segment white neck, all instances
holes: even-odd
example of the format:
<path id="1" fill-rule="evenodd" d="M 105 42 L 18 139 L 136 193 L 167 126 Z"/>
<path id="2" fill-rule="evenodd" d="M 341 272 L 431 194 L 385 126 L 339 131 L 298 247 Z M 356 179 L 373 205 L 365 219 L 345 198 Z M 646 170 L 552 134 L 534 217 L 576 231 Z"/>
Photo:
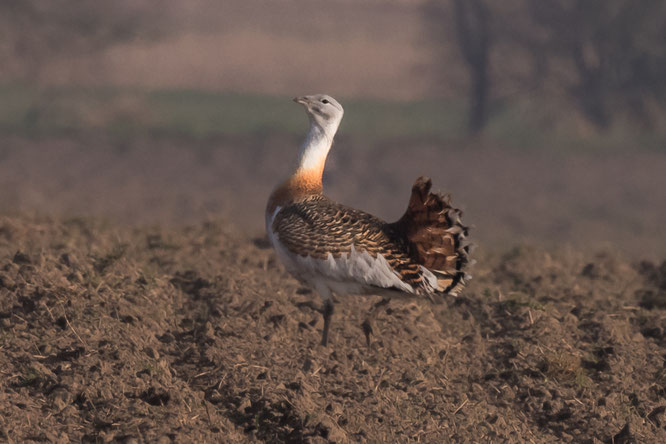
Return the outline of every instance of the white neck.
<path id="1" fill-rule="evenodd" d="M 329 128 L 326 130 L 316 123 L 312 121 L 310 129 L 301 147 L 298 165 L 298 172 L 302 172 L 310 170 L 323 171 L 323 167 L 332 144 L 335 133 L 337 128 Z"/>

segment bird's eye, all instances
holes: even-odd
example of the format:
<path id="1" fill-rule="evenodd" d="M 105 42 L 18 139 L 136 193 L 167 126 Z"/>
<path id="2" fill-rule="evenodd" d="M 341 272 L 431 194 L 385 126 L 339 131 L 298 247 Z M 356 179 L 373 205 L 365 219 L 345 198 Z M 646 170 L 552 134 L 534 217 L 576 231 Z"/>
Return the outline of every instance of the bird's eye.
<path id="1" fill-rule="evenodd" d="M 325 104 L 326 104 L 330 103 L 328 99 L 322 99 L 321 102 Z"/>

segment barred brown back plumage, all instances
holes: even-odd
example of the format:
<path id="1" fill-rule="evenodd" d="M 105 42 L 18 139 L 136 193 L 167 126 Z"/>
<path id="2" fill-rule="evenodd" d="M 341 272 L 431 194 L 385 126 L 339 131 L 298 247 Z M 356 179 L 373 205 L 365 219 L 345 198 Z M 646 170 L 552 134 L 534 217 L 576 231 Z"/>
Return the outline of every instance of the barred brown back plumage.
<path id="1" fill-rule="evenodd" d="M 401 280 L 414 288 L 416 293 L 426 293 L 420 266 L 411 259 L 407 245 L 393 226 L 370 214 L 337 203 L 322 195 L 312 195 L 298 202 L 293 203 L 281 209 L 276 215 L 272 224 L 272 230 L 276 233 L 281 244 L 294 254 L 325 260 L 330 253 L 334 258 L 351 253 L 353 245 L 356 250 L 368 252 L 372 257 L 383 256 L 391 268 L 400 276 Z"/>

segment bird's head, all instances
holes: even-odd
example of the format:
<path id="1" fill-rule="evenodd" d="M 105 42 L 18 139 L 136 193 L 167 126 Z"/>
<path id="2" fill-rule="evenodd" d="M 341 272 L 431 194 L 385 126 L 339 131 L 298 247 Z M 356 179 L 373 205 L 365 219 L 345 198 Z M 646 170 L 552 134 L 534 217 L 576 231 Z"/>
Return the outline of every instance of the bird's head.
<path id="1" fill-rule="evenodd" d="M 312 124 L 316 124 L 321 127 L 324 131 L 332 137 L 336 132 L 344 114 L 343 108 L 340 103 L 330 96 L 325 94 L 317 94 L 313 95 L 302 96 L 292 99 L 297 103 L 303 105 Z"/>

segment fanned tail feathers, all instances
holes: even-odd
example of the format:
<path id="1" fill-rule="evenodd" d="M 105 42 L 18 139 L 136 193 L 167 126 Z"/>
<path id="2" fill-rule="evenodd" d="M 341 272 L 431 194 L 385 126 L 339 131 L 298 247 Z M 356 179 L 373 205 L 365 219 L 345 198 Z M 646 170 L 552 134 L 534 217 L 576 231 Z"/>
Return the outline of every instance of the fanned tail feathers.
<path id="1" fill-rule="evenodd" d="M 430 192 L 432 185 L 431 179 L 425 177 L 419 177 L 414 184 L 408 207 L 404 215 L 395 225 L 402 234 L 408 245 L 411 258 L 434 274 L 437 279 L 437 285 L 436 292 L 455 296 L 461 291 L 469 277 L 465 271 L 469 263 L 469 254 L 470 246 L 466 240 L 468 233 L 468 227 L 464 226 L 461 221 L 462 211 L 451 206 L 450 196 Z"/>

